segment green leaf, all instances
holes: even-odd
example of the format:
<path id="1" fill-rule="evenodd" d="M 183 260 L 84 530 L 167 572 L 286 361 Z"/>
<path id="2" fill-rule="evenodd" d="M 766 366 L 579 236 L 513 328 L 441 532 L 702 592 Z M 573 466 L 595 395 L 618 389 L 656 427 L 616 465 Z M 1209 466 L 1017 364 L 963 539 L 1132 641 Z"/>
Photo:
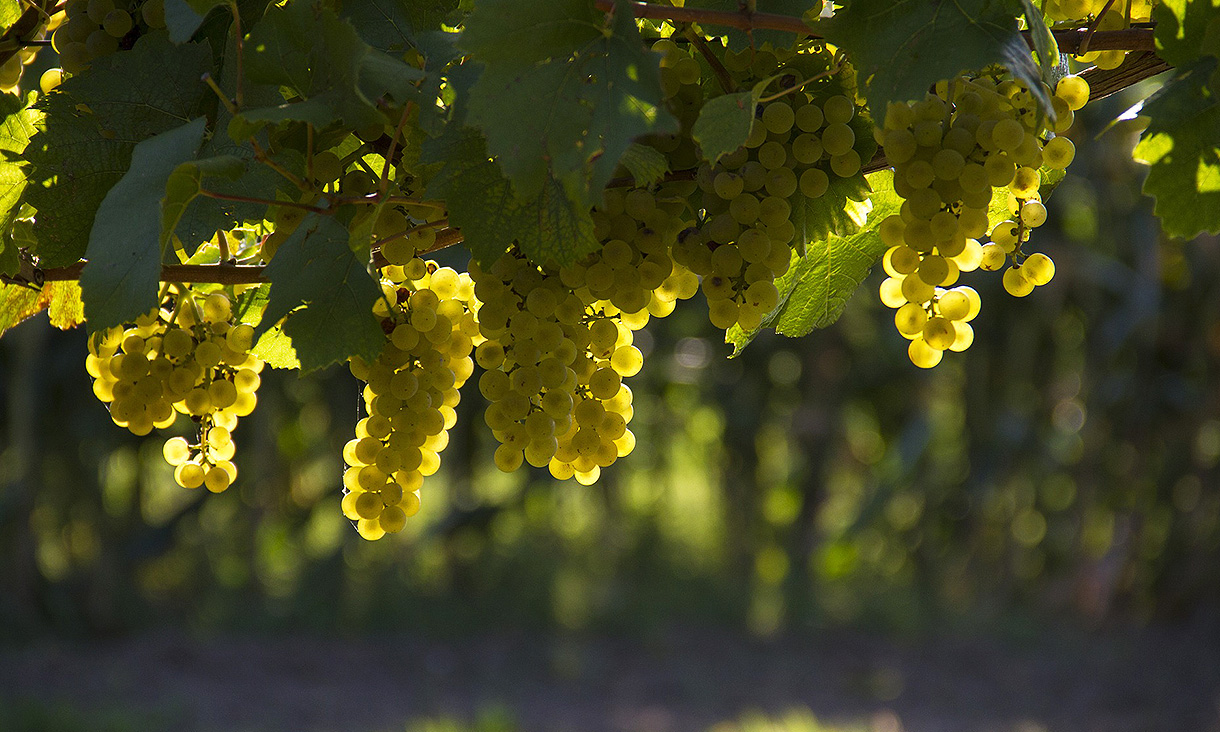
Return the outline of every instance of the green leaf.
<path id="1" fill-rule="evenodd" d="M 43 96 L 36 106 L 45 113 L 24 154 L 33 167 L 25 199 L 38 210 L 34 233 L 38 242 L 35 252 L 44 268 L 70 265 L 84 256 L 96 211 L 109 189 L 125 175 L 136 143 L 186 123 L 200 114 L 206 88 L 199 78 L 210 67 L 211 53 L 206 45 L 173 46 L 164 33 L 151 33 L 141 37 L 132 50 L 95 59 L 89 72 L 67 79 L 55 92 Z"/>
<path id="2" fill-rule="evenodd" d="M 301 369 L 301 364 L 297 357 L 292 341 L 283 331 L 282 327 L 278 325 L 262 334 L 250 352 L 263 361 L 267 365 L 277 369 Z"/>
<path id="3" fill-rule="evenodd" d="M 165 197 L 162 204 L 159 243 L 163 252 L 169 247 L 172 238 L 189 206 L 201 192 L 203 179 L 208 176 L 223 176 L 233 180 L 241 177 L 245 172 L 246 162 L 234 156 L 225 155 L 182 163 L 177 166 L 168 178 L 165 188 Z"/>
<path id="4" fill-rule="evenodd" d="M 825 38 L 849 52 L 865 89 L 869 108 L 881 119 L 890 103 L 922 99 L 934 84 L 963 72 L 978 70 L 993 64 L 1003 64 L 1016 76 L 1026 81 L 1044 109 L 1051 110 L 1050 99 L 1041 88 L 1039 71 L 1018 29 L 1016 19 L 1019 12 L 1013 0 L 961 0 L 929 2 L 925 0 L 852 0 L 847 7 L 821 23 Z"/>
<path id="5" fill-rule="evenodd" d="M 219 106 L 214 131 L 199 154 L 203 160 L 225 161 L 228 157 L 241 160 L 242 173 L 234 178 L 235 167 L 224 172 L 210 171 L 206 166 L 200 172 L 209 178 L 207 188 L 217 193 L 257 200 L 275 200 L 281 190 L 297 190 L 287 180 L 269 166 L 256 161 L 253 149 L 245 138 L 235 142 L 227 133 L 234 118 L 225 107 Z M 204 196 L 198 196 L 191 200 L 182 214 L 175 231 L 189 257 L 200 244 L 212 238 L 217 231 L 231 229 L 243 222 L 260 221 L 265 217 L 267 207 L 262 204 L 236 200 L 225 200 Z M 236 89 L 236 55 L 233 43 L 226 46 L 218 84 L 227 96 L 233 97 Z M 247 83 L 243 91 L 246 104 L 254 106 L 278 103 L 282 98 L 277 87 Z M 303 171 L 303 157 L 297 150 L 283 149 L 276 153 L 267 153 L 279 164 L 289 170 Z M 255 134 L 266 149 L 271 147 L 265 135 Z"/>
<path id="6" fill-rule="evenodd" d="M 447 201 L 451 222 L 462 230 L 465 243 L 477 261 L 488 265 L 506 251 L 514 240 L 530 260 L 541 264 L 549 261 L 561 265 L 572 262 L 599 247 L 588 208 L 574 204 L 558 182 L 548 178 L 542 191 L 527 201 L 517 197 L 511 184 L 487 153 L 485 140 L 478 130 L 465 127 L 447 131 L 445 136 L 425 142 L 421 156 L 421 161 L 444 164 L 425 189 L 427 197 Z"/>
<path id="7" fill-rule="evenodd" d="M 748 138 L 756 118 L 756 108 L 762 92 L 769 80 L 755 85 L 752 91 L 722 95 L 707 101 L 703 106 L 691 130 L 692 137 L 699 146 L 704 158 L 713 163 L 744 145 Z"/>
<path id="8" fill-rule="evenodd" d="M 780 334 L 791 337 L 804 336 L 814 329 L 827 327 L 839 318 L 847 301 L 887 250 L 879 235 L 880 222 L 900 209 L 903 200 L 892 191 L 892 171 L 886 170 L 869 175 L 869 182 L 876 192 L 871 197 L 871 209 L 859 230 L 850 236 L 832 236 L 810 243 L 804 257 L 795 253 L 789 271 L 775 282 L 780 294 L 780 302 L 759 328 L 748 333 L 735 326 L 726 335 L 726 342 L 734 346 L 735 357 L 765 328 L 772 328 Z"/>
<path id="9" fill-rule="evenodd" d="M 706 33 L 725 33 L 729 48 L 736 51 L 751 47 L 759 48 L 766 42 L 777 48 L 790 47 L 796 40 L 795 34 L 776 30 L 755 30 L 747 32 L 731 28 L 726 29 L 718 26 L 704 27 Z M 811 0 L 758 0 L 753 5 L 755 11 L 800 17 L 811 8 Z M 740 0 L 688 0 L 684 7 L 714 10 L 726 12 L 740 12 L 744 3 Z"/>
<path id="10" fill-rule="evenodd" d="M 331 217 L 311 214 L 281 246 L 264 273 L 272 283 L 267 307 L 255 335 L 260 337 L 287 316 L 282 329 L 292 342 L 304 374 L 357 355 L 371 361 L 379 355 L 385 343 L 385 335 L 372 309 L 382 290 L 366 270 L 367 263 L 348 247 L 348 231 Z"/>
<path id="11" fill-rule="evenodd" d="M 0 335 L 29 317 L 39 312 L 45 307 L 45 303 L 40 303 L 40 291 L 15 284 L 0 284 Z"/>
<path id="12" fill-rule="evenodd" d="M 171 174 L 179 164 L 194 157 L 202 141 L 206 120 L 201 117 L 189 123 L 139 143 L 133 151 L 130 169 L 109 191 L 100 205 L 90 234 L 85 266 L 80 277 L 86 316 L 92 332 L 131 321 L 157 306 L 157 294 L 162 262 L 161 230 L 162 216 L 161 206 Z"/>
<path id="13" fill-rule="evenodd" d="M 17 0 L 3 0 L 0 4 L 0 29 L 8 29 L 20 18 L 25 9 L 25 5 Z"/>
<path id="14" fill-rule="evenodd" d="M 372 48 L 362 40 L 350 23 L 342 19 L 327 5 L 314 0 L 294 0 L 286 5 L 270 7 L 251 32 L 246 42 L 246 75 L 251 82 L 286 87 L 299 101 L 242 111 L 245 120 L 277 123 L 286 120 L 304 121 L 321 128 L 339 120 L 352 127 L 387 123 L 386 117 L 377 109 L 376 98 L 389 93 L 399 102 L 405 102 L 412 84 L 423 77 L 422 71 Z"/>
<path id="15" fill-rule="evenodd" d="M 32 91 L 24 101 L 16 96 L 6 94 L 0 95 L 0 113 L 5 117 L 0 124 L 0 232 L 7 232 L 20 208 L 20 201 L 27 184 L 27 167 L 20 158 L 35 130 L 39 112 L 28 105 L 37 97 Z M 0 239 L 0 273 L 13 274 L 16 259 L 16 250 Z"/>
<path id="16" fill-rule="evenodd" d="M 1027 27 L 1029 28 L 1039 62 L 1042 80 L 1053 88 L 1059 74 L 1060 56 L 1057 42 L 1041 12 L 1032 0 L 1021 0 Z"/>
<path id="17" fill-rule="evenodd" d="M 518 0 L 489 0 L 476 4 L 459 44 L 485 67 L 469 96 L 469 122 L 484 131 L 490 152 L 496 157 L 522 199 L 537 197 L 553 178 L 577 203 L 587 207 L 596 202 L 626 149 L 635 138 L 648 133 L 677 131 L 676 122 L 664 107 L 659 74 L 659 55 L 646 50 L 631 13 L 624 7 L 614 14 L 610 27 L 605 27 L 605 17 L 586 0 L 557 0 L 545 3 L 523 3 Z"/>
<path id="18" fill-rule="evenodd" d="M 364 41 L 384 53 L 400 54 L 409 49 L 416 48 L 419 34 L 429 31 L 439 30 L 441 25 L 457 7 L 457 0 L 347 0 L 342 4 L 341 16 L 350 22 Z"/>
<path id="19" fill-rule="evenodd" d="M 61 330 L 68 330 L 84 322 L 84 310 L 81 286 L 75 281 L 67 280 L 48 282 L 44 284 L 42 297 L 47 303 L 48 314 L 51 325 Z"/>
<path id="20" fill-rule="evenodd" d="M 1218 64 L 1215 58 L 1206 58 L 1180 71 L 1145 103 L 1141 112 L 1151 120 L 1134 151 L 1135 159 L 1151 166 L 1143 188 L 1145 194 L 1155 197 L 1154 213 L 1161 218 L 1164 230 L 1175 237 L 1192 238 L 1202 232 L 1220 233 L 1220 105 L 1208 79 Z"/>
<path id="21" fill-rule="evenodd" d="M 1220 56 L 1220 0 L 1162 0 L 1153 11 L 1153 18 L 1156 22 L 1154 36 L 1158 55 L 1174 67 L 1184 67 L 1205 56 Z"/>
<path id="22" fill-rule="evenodd" d="M 634 184 L 638 187 L 647 188 L 659 183 L 670 170 L 666 156 L 655 148 L 633 142 L 624 153 L 621 162 L 633 178 Z"/>

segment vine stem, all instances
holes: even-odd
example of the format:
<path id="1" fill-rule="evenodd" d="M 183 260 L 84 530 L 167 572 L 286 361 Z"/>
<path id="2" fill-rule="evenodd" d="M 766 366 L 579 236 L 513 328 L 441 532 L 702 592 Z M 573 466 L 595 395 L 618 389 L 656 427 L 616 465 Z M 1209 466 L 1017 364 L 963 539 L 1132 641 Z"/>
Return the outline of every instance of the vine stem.
<path id="1" fill-rule="evenodd" d="M 162 282 L 232 284 L 260 284 L 268 281 L 263 275 L 264 265 L 242 265 L 222 263 L 205 265 L 164 265 L 159 278 Z M 79 262 L 70 266 L 37 270 L 42 282 L 79 280 L 85 262 Z M 426 250 L 418 252 L 417 257 L 462 243 L 463 237 L 459 229 L 447 228 L 438 232 L 435 243 Z M 373 266 L 382 267 L 388 264 L 379 251 L 373 255 Z"/>
<path id="2" fill-rule="evenodd" d="M 822 38 L 802 18 L 780 14 L 740 11 L 725 11 L 678 7 L 641 2 L 629 2 L 628 6 L 635 17 L 658 20 L 665 20 L 731 27 L 742 31 L 767 30 L 783 31 L 810 38 Z M 1052 31 L 1062 52 L 1075 55 L 1079 52 L 1080 45 L 1087 39 L 1087 47 L 1093 50 L 1155 50 L 1151 25 L 1111 31 L 1096 31 L 1090 35 L 1087 29 L 1060 29 Z M 594 0 L 594 5 L 603 12 L 612 12 L 615 5 L 614 0 Z M 1027 42 L 1034 46 L 1028 31 L 1021 31 Z"/>
<path id="3" fill-rule="evenodd" d="M 332 209 L 319 207 L 309 204 L 286 200 L 278 200 L 262 199 L 238 195 L 225 194 L 200 188 L 199 195 L 215 199 L 271 206 L 280 206 L 303 209 L 315 213 L 332 213 Z"/>

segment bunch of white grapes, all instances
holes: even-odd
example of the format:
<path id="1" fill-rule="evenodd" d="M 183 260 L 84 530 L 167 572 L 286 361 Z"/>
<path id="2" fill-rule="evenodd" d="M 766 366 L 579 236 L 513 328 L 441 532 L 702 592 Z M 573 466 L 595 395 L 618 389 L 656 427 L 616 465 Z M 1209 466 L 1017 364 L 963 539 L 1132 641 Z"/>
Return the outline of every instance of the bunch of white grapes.
<path id="1" fill-rule="evenodd" d="M 108 404 L 113 421 L 137 435 L 146 435 L 154 428 L 171 428 L 180 412 L 198 422 L 198 440 L 175 437 L 164 443 L 163 456 L 175 469 L 175 482 L 186 488 L 206 487 L 213 492 L 225 491 L 238 475 L 232 459 L 236 451 L 231 437 L 239 418 L 251 414 L 256 404 L 262 361 L 249 353 L 254 328 L 235 319 L 231 301 L 224 291 L 203 295 L 186 287 L 169 287 L 164 305 L 137 318 L 134 323 L 97 332 L 90 338 L 85 370 L 94 378 L 93 391 L 100 400 Z"/>
<path id="2" fill-rule="evenodd" d="M 341 504 L 344 515 L 355 523 L 360 536 L 371 541 L 402 530 L 408 518 L 419 510 L 422 481 L 440 468 L 440 453 L 448 446 L 448 430 L 454 426 L 461 387 L 474 371 L 470 355 L 479 337 L 472 283 L 468 275 L 415 258 L 404 266 L 386 267 L 382 298 L 374 310 L 388 336 L 381 354 L 371 363 L 354 356 L 349 363 L 352 374 L 366 383 L 362 396 L 367 416 L 357 423 L 354 438 L 343 448 L 345 495 Z"/>
<path id="3" fill-rule="evenodd" d="M 1041 113 L 1030 90 L 1019 81 L 981 76 L 976 78 L 962 77 L 941 84 L 921 102 L 891 104 L 877 137 L 894 169 L 893 189 L 904 200 L 899 214 L 888 216 L 880 226 L 880 237 L 889 247 L 882 262 L 889 278 L 881 284 L 881 301 L 898 311 L 895 319 L 898 330 L 911 341 L 908 351 L 912 362 L 927 369 L 939 363 L 945 350 L 963 351 L 974 340 L 969 322 L 979 311 L 978 295 L 972 288 L 955 287 L 960 273 L 978 269 L 999 270 L 1012 261 L 1002 279 L 1007 292 L 1021 297 L 1053 278 L 1054 264 L 1045 254 L 1022 251 L 1032 229 L 1044 224 L 1048 215 L 1041 199 L 1042 169 L 1064 169 L 1076 154 L 1070 139 L 1054 134 L 1066 131 L 1088 98 L 1088 83 L 1076 76 L 1063 77 L 1054 92 L 1054 121 Z M 1011 218 L 992 223 L 990 207 L 997 190 L 1007 197 Z"/>

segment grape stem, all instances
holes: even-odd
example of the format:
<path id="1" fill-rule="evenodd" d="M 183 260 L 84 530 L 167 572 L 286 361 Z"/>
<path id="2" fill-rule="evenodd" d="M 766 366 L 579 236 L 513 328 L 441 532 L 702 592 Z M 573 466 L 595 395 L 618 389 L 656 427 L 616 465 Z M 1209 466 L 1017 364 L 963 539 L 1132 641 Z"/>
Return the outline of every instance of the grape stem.
<path id="1" fill-rule="evenodd" d="M 1114 4 L 1115 0 L 1108 0 L 1103 7 L 1096 15 L 1094 19 L 1087 28 L 1084 35 L 1081 39 L 1076 54 L 1081 55 L 1087 53 L 1090 43 L 1098 28 L 1102 19 Z"/>
<path id="2" fill-rule="evenodd" d="M 758 104 L 765 104 L 797 91 L 810 83 L 821 79 L 830 77 L 839 72 L 841 68 L 841 62 L 836 62 L 832 67 L 826 70 L 808 78 L 793 86 L 782 90 L 770 96 L 758 99 Z"/>
<path id="3" fill-rule="evenodd" d="M 378 188 L 379 195 L 384 199 L 388 193 L 389 183 L 389 174 L 399 138 L 414 106 L 414 102 L 408 102 L 404 107 L 399 121 L 391 138 L 388 151 L 385 157 Z"/>
<path id="4" fill-rule="evenodd" d="M 238 195 L 221 193 L 200 188 L 199 194 L 214 199 L 257 204 L 271 206 L 283 206 L 303 209 L 315 213 L 331 213 L 331 209 L 288 200 L 278 200 L 262 199 Z"/>
<path id="5" fill-rule="evenodd" d="M 726 94 L 736 92 L 738 88 L 736 83 L 719 58 L 712 52 L 705 39 L 688 26 L 684 34 L 695 46 L 711 67 L 722 89 Z"/>
<path id="6" fill-rule="evenodd" d="M 779 14 L 742 11 L 725 11 L 678 7 L 641 2 L 628 2 L 634 17 L 724 26 L 748 32 L 756 30 L 774 30 L 788 32 L 807 38 L 821 38 L 802 18 Z M 1123 30 L 1093 32 L 1088 45 L 1094 50 L 1155 50 L 1151 26 L 1139 26 Z M 1087 29 L 1057 29 L 1052 32 L 1061 51 L 1073 55 L 1080 53 L 1080 46 L 1087 33 Z M 613 12 L 615 0 L 595 0 L 594 5 L 603 12 Z M 1021 32 L 1032 49 L 1033 43 L 1027 30 Z"/>

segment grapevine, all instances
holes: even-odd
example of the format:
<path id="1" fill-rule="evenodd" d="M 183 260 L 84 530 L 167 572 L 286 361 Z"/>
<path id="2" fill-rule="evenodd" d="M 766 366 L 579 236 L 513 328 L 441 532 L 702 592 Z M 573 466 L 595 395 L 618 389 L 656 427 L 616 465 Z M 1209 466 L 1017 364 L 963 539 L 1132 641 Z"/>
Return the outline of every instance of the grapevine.
<path id="1" fill-rule="evenodd" d="M 291 0 L 259 11 L 202 0 L 168 16 L 161 0 L 70 0 L 23 10 L 0 37 L 4 180 L 17 181 L 1 201 L 0 269 L 7 293 L 68 279 L 90 334 L 86 368 L 114 423 L 141 436 L 191 423 L 190 434 L 169 436 L 163 451 L 180 486 L 223 491 L 236 481 L 234 429 L 254 409 L 263 364 L 311 371 L 343 362 L 360 382 L 363 413 L 344 449 L 341 510 L 367 540 L 402 531 L 440 465 L 465 382 L 475 380 L 500 471 L 535 469 L 587 485 L 634 449 L 632 379 L 646 367 L 635 333 L 680 307 L 705 307 L 707 320 L 739 351 L 764 329 L 794 336 L 830 324 L 876 264 L 886 274 L 879 291 L 914 365 L 928 369 L 972 345 L 975 319 L 987 317 L 978 291 L 961 280 L 994 271 L 1008 294 L 1024 298 L 1052 280 L 1056 266 L 1032 234 L 1054 213 L 1053 191 L 1074 157 L 1073 121 L 1085 105 L 1174 66 L 1175 75 L 1135 118 L 1147 128 L 1136 154 L 1152 165 L 1148 186 L 1169 231 L 1184 236 L 1220 229 L 1220 206 L 1175 204 L 1166 172 L 1203 169 L 1214 141 L 1192 139 L 1178 107 L 1213 104 L 1215 10 L 1195 2 L 1187 14 L 1144 0 L 1050 0 L 1021 9 L 975 0 L 954 4 L 955 23 L 919 4 L 809 2 L 798 17 L 761 2 L 739 12 L 610 0 L 551 4 L 500 0 L 429 4 Z M 470 255 L 435 257 L 433 253 L 459 245 Z M 29 313 L 14 306 L 4 327 Z"/>

